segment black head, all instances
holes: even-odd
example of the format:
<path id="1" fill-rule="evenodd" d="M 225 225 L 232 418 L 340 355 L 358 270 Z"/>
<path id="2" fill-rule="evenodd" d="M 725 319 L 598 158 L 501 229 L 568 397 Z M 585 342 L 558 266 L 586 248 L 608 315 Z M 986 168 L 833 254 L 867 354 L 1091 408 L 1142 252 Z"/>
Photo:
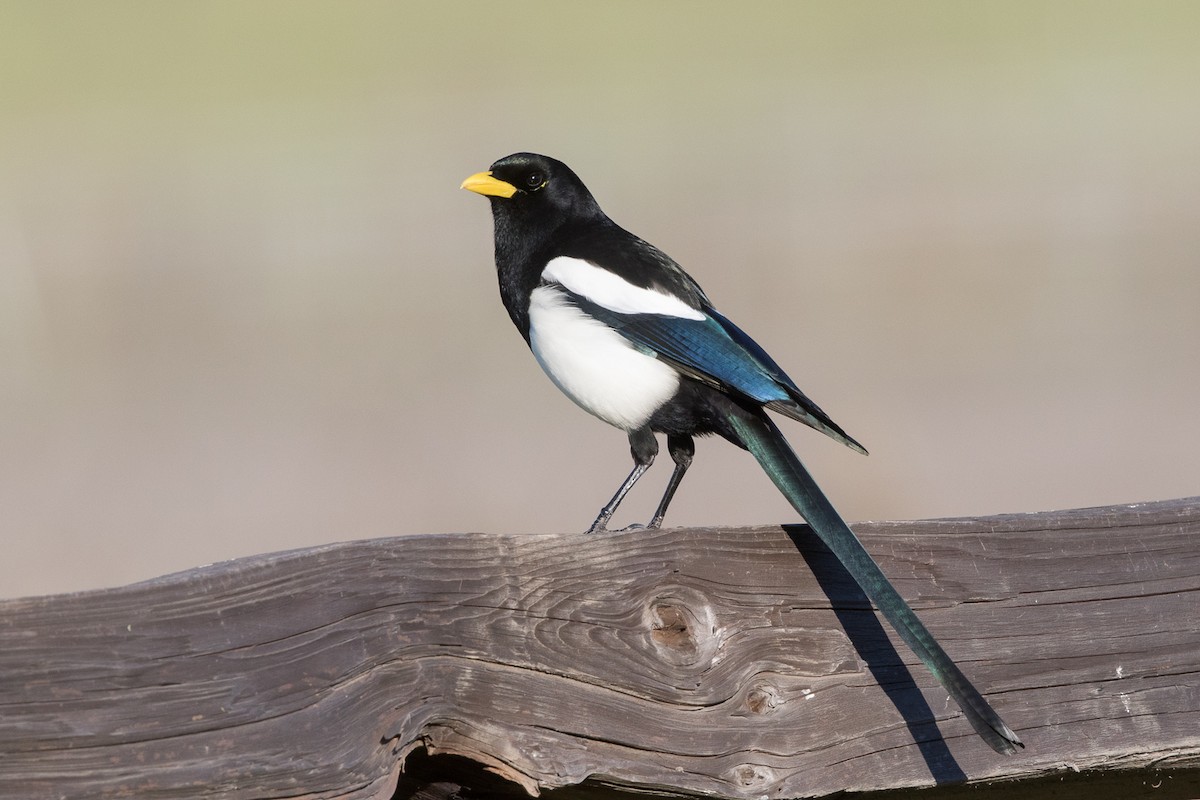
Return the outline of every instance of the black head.
<path id="1" fill-rule="evenodd" d="M 489 197 L 497 224 L 507 224 L 526 229 L 539 228 L 548 232 L 567 222 L 604 217 L 595 200 L 579 178 L 567 165 L 553 158 L 533 153 L 517 153 L 496 161 L 487 172 L 472 175 L 463 182 L 461 187 Z"/>

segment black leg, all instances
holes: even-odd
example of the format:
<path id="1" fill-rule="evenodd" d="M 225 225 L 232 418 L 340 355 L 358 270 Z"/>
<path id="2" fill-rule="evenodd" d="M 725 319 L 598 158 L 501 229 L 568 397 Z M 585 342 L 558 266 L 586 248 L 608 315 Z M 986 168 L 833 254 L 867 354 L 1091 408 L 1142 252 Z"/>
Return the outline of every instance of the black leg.
<path id="1" fill-rule="evenodd" d="M 668 440 L 668 451 L 676 465 L 662 498 L 653 518 L 647 528 L 655 529 L 660 527 L 668 507 L 687 470 L 692 463 L 695 450 L 693 438 L 687 435 L 669 435 Z"/>
<path id="2" fill-rule="evenodd" d="M 588 532 L 592 533 L 605 531 L 607 524 L 626 495 L 638 480 L 649 468 L 657 455 L 659 447 L 653 432 L 647 427 L 629 433 L 630 448 L 635 465 L 633 469 L 612 498 L 603 508 Z"/>

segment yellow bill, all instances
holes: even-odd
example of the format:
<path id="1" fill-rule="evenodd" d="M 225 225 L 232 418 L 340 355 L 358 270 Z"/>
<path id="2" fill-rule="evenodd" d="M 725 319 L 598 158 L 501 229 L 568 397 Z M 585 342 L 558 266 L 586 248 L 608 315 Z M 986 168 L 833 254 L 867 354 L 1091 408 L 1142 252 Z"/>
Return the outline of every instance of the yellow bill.
<path id="1" fill-rule="evenodd" d="M 489 171 L 474 174 L 464 180 L 460 187 L 486 196 L 495 196 L 503 198 L 511 198 L 517 191 L 516 187 L 506 182 L 493 177 Z"/>

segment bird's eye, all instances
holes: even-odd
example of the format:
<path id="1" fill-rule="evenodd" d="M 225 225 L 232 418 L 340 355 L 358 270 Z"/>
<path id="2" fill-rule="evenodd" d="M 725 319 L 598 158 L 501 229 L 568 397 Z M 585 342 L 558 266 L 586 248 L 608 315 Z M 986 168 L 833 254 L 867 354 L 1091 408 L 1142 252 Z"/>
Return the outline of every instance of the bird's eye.
<path id="1" fill-rule="evenodd" d="M 526 184 L 529 189 L 532 190 L 539 188 L 545 183 L 545 179 L 542 173 L 538 172 L 533 172 L 528 175 L 526 179 Z"/>

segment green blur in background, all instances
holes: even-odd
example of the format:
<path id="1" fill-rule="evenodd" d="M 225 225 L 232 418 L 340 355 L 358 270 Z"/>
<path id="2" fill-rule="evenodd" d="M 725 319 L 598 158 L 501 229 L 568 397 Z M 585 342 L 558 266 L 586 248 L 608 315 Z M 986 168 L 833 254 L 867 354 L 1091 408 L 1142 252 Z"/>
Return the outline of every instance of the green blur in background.
<path id="1" fill-rule="evenodd" d="M 581 532 L 630 467 L 625 436 L 581 413 L 546 380 L 506 317 L 496 294 L 488 204 L 456 187 L 464 177 L 517 150 L 543 151 L 574 166 L 612 218 L 671 253 L 872 455 L 865 459 L 796 424 L 784 429 L 848 520 L 969 515 L 1163 499 L 1200 492 L 1200 47 L 1200 5 L 1147 3 L 510 4 L 5 2 L 0 7 L 0 597 L 112 586 L 231 557 L 355 538 L 455 531 Z M 667 524 L 712 525 L 790 522 L 796 518 L 748 456 L 723 442 L 703 440 Z M 617 525 L 648 518 L 670 470 L 660 463 L 622 510 Z"/>

